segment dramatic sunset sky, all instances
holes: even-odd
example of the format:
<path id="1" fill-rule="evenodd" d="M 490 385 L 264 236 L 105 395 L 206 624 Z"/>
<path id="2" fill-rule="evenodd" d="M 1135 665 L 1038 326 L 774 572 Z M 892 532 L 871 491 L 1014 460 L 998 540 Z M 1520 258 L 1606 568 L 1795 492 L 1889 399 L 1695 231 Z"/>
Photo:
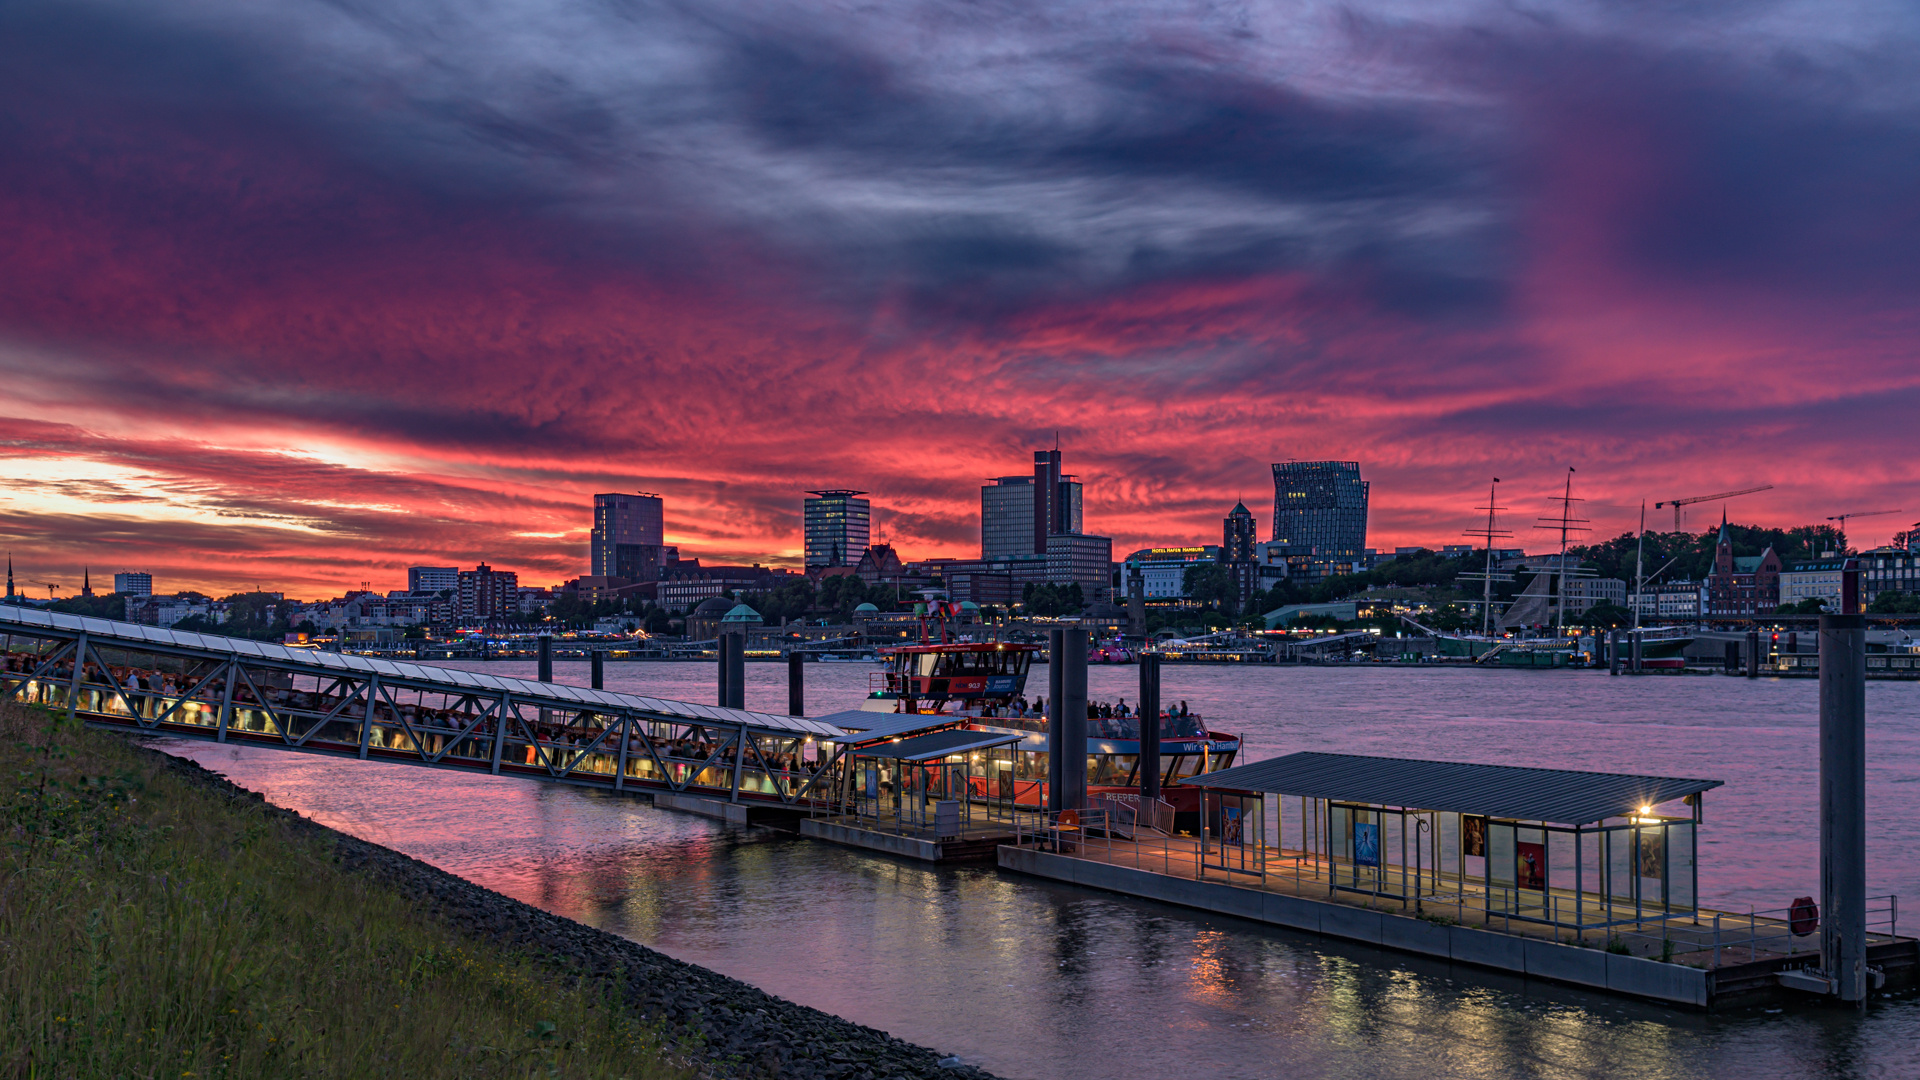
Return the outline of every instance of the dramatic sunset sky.
<path id="1" fill-rule="evenodd" d="M 403 586 L 405 565 L 490 562 L 544 585 L 584 572 L 593 491 L 663 493 L 669 540 L 705 559 L 794 562 L 803 488 L 869 488 L 882 532 L 908 557 L 978 554 L 978 486 L 1058 439 L 1087 490 L 1086 525 L 1125 552 L 1149 543 L 1212 542 L 1236 497 L 1267 517 L 1274 460 L 1356 458 L 1373 484 L 1372 544 L 1457 543 L 1495 474 L 1521 543 L 1570 466 L 1601 536 L 1629 529 L 1640 501 L 1775 484 L 1731 504 L 1736 520 L 1792 526 L 1841 512 L 1904 508 L 1848 530 L 1869 545 L 1920 518 L 1920 10 L 1907 3 L 1248 4 L 567 0 L 172 0 L 166 3 L 0 1 L 0 531 L 22 578 L 77 586 L 80 570 L 152 569 L 161 589 L 266 587 L 304 596 Z"/>

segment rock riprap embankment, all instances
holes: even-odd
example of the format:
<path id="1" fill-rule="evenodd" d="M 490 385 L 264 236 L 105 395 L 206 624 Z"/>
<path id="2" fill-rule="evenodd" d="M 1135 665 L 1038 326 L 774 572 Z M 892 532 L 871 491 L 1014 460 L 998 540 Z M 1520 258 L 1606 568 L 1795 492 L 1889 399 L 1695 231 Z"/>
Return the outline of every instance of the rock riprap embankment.
<path id="1" fill-rule="evenodd" d="M 933 1051 L 827 1013 L 778 998 L 744 982 L 675 959 L 621 937 L 542 910 L 484 888 L 398 852 L 352 837 L 278 807 L 264 808 L 330 839 L 342 866 L 374 878 L 467 935 L 543 959 L 563 974 L 624 983 L 627 1005 L 658 1030 L 673 1052 L 708 1076 L 808 1080 L 890 1080 L 897 1077 L 937 1080 L 994 1080 L 989 1073 Z M 170 769 L 236 799 L 259 803 L 262 797 L 191 761 L 165 754 Z"/>

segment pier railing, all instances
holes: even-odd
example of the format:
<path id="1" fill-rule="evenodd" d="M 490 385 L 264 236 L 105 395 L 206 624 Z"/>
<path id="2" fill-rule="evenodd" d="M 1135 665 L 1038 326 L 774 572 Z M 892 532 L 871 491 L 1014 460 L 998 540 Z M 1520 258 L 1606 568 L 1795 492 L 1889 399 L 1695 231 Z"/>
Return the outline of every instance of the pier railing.
<path id="1" fill-rule="evenodd" d="M 1756 910 L 1750 906 L 1747 913 L 1701 910 L 1698 919 L 1664 926 L 1660 935 L 1623 930 L 1616 935 L 1623 944 L 1638 946 L 1631 951 L 1658 952 L 1666 956 L 1711 953 L 1712 966 L 1803 954 L 1816 957 L 1820 954 L 1819 920 L 1812 911 L 1792 907 Z M 1870 945 L 1893 940 L 1897 936 L 1898 894 L 1868 897 L 1865 929 Z"/>
<path id="2" fill-rule="evenodd" d="M 1105 804 L 1075 811 L 1023 812 L 1015 815 L 1016 843 L 1053 853 L 1177 877 L 1389 910 L 1442 923 L 1454 923 L 1517 936 L 1579 940 L 1596 947 L 1701 967 L 1819 952 L 1817 921 L 1810 912 L 1787 908 L 1733 912 L 1699 907 L 1647 910 L 1596 894 L 1557 889 L 1541 890 L 1527 901 L 1528 911 L 1517 910 L 1515 890 L 1493 888 L 1426 869 L 1415 898 L 1372 897 L 1334 888 L 1337 870 L 1317 854 L 1276 847 L 1249 837 L 1244 843 L 1224 842 L 1217 836 L 1170 835 L 1138 827 L 1129 815 Z M 1870 897 L 1867 928 L 1870 945 L 1892 942 L 1897 932 L 1898 896 Z"/>

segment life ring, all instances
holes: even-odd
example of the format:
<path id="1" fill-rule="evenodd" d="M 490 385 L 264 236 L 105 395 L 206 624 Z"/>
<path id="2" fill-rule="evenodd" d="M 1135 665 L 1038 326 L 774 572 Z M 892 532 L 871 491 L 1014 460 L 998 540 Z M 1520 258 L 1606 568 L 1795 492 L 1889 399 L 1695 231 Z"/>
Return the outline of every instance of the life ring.
<path id="1" fill-rule="evenodd" d="M 1819 927 L 1819 909 L 1817 903 L 1810 897 L 1803 897 L 1795 899 L 1789 909 L 1789 928 L 1793 935 L 1803 937 L 1813 934 Z"/>
<path id="2" fill-rule="evenodd" d="M 1068 809 L 1060 812 L 1056 823 L 1061 827 L 1071 827 L 1078 828 L 1080 824 L 1080 819 L 1078 811 L 1073 809 Z"/>

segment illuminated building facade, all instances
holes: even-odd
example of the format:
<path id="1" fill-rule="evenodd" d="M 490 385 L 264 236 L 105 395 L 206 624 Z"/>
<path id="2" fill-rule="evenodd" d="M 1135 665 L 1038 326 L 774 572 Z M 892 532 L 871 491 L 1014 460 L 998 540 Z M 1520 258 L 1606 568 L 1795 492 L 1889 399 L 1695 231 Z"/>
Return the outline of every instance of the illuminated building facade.
<path id="1" fill-rule="evenodd" d="M 859 498 L 867 492 L 846 489 L 826 489 L 807 492 L 811 497 L 803 501 L 803 519 L 805 565 L 810 568 L 849 566 L 857 562 L 870 544 L 871 512 L 869 499 Z"/>

